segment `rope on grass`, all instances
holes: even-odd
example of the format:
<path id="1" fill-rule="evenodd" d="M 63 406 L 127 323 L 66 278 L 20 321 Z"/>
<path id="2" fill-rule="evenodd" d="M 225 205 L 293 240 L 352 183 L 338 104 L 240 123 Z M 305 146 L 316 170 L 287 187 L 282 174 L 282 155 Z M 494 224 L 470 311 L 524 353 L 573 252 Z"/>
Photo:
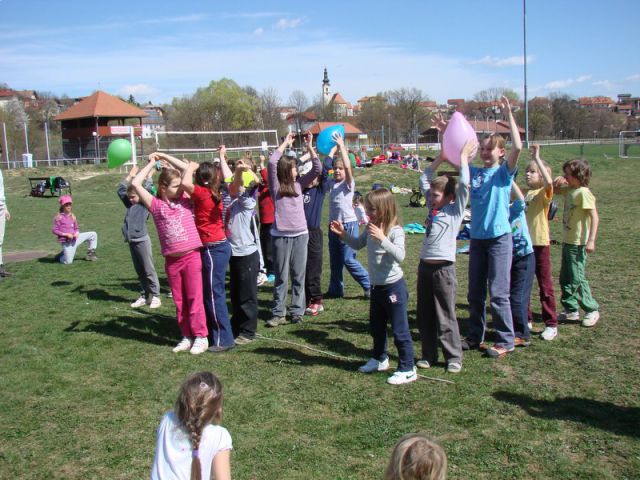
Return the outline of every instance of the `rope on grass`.
<path id="1" fill-rule="evenodd" d="M 335 353 L 318 349 L 294 342 L 289 341 L 266 336 L 256 333 L 256 337 L 271 340 L 273 341 L 291 345 L 326 355 L 335 358 L 345 360 L 356 360 L 353 358 L 347 357 L 336 354 Z M 421 374 L 417 374 L 418 377 L 428 380 L 436 381 L 449 384 L 455 384 L 455 382 L 449 380 L 426 376 Z"/>

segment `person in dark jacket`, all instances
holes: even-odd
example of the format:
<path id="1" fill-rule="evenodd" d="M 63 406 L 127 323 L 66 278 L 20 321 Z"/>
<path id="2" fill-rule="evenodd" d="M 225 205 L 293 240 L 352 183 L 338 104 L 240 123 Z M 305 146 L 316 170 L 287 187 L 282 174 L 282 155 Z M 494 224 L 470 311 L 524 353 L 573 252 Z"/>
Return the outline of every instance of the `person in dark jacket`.
<path id="1" fill-rule="evenodd" d="M 127 209 L 122 228 L 124 240 L 128 243 L 134 267 L 140 282 L 140 297 L 130 307 L 137 308 L 147 305 L 153 309 L 161 307 L 160 292 L 160 287 L 156 270 L 153 263 L 152 248 L 151 240 L 147 231 L 146 222 L 149 216 L 149 210 L 139 201 L 139 197 L 131 183 L 131 181 L 138 172 L 138 166 L 133 166 L 127 177 L 118 185 L 118 195 Z M 148 177 L 144 185 L 147 190 L 151 190 L 152 182 Z"/>

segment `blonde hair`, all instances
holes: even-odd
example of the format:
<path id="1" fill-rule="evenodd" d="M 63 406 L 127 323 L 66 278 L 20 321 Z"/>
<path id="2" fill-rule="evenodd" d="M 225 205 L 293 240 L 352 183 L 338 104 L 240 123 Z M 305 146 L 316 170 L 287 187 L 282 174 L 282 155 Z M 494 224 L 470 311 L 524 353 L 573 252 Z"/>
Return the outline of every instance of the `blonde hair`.
<path id="1" fill-rule="evenodd" d="M 541 173 L 537 163 L 535 161 L 531 161 L 526 167 L 525 172 L 528 171 L 537 172 Z M 545 161 L 541 159 L 539 160 L 544 169 L 547 171 L 550 176 L 552 176 L 552 170 L 549 164 Z"/>
<path id="2" fill-rule="evenodd" d="M 402 436 L 395 446 L 384 476 L 384 480 L 446 480 L 447 458 L 446 454 L 440 445 L 422 433 L 413 433 Z"/>
<path id="3" fill-rule="evenodd" d="M 365 208 L 375 213 L 376 222 L 378 225 L 384 225 L 384 234 L 387 235 L 392 227 L 398 225 L 397 210 L 396 204 L 392 194 L 387 188 L 378 188 L 367 193 L 364 200 Z"/>
<path id="4" fill-rule="evenodd" d="M 200 372 L 190 375 L 182 385 L 175 406 L 175 412 L 183 427 L 190 434 L 192 451 L 191 480 L 200 480 L 202 468 L 198 451 L 203 430 L 208 424 L 220 422 L 222 417 L 222 406 L 223 400 L 222 385 L 218 378 L 211 372 Z"/>
<path id="5" fill-rule="evenodd" d="M 499 134 L 496 133 L 487 135 L 482 139 L 481 143 L 488 142 L 488 145 L 492 151 L 494 149 L 497 147 L 502 149 L 506 149 L 506 141 L 504 137 Z"/>

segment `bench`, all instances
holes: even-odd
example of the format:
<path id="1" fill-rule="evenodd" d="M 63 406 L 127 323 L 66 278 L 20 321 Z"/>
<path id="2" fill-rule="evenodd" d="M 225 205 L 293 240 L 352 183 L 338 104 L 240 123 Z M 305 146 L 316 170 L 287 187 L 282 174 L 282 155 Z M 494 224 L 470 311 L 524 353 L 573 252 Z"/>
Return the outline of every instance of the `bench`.
<path id="1" fill-rule="evenodd" d="M 51 196 L 61 195 L 66 192 L 71 196 L 71 189 L 70 182 L 61 177 L 55 176 L 50 177 L 28 177 L 30 184 L 30 195 L 36 197 L 41 197 L 45 196 L 45 192 L 49 190 Z"/>

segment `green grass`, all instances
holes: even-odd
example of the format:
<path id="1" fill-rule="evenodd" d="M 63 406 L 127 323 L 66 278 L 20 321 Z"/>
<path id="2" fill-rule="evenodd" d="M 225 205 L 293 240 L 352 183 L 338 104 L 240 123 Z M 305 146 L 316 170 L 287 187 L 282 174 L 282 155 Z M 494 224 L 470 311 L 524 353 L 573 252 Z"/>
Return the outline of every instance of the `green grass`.
<path id="1" fill-rule="evenodd" d="M 4 251 L 43 250 L 51 252 L 50 258 L 8 265 L 15 277 L 0 282 L 0 317 L 5 335 L 0 353 L 0 416 L 0 478 L 42 479 L 108 478 L 113 479 L 147 478 L 153 454 L 155 430 L 163 413 L 172 407 L 179 384 L 192 371 L 208 369 L 219 375 L 225 386 L 224 423 L 235 441 L 232 468 L 234 479 L 379 479 L 395 442 L 405 432 L 424 430 L 441 441 L 449 456 L 449 478 L 631 479 L 640 477 L 640 421 L 637 296 L 640 291 L 638 249 L 640 203 L 637 198 L 637 162 L 616 158 L 617 146 L 584 148 L 594 170 L 593 187 L 602 221 L 596 251 L 589 259 L 587 273 L 594 295 L 601 305 L 602 320 L 593 330 L 575 324 L 561 325 L 559 337 L 549 344 L 535 338 L 533 345 L 497 362 L 481 357 L 477 351 L 465 355 L 463 373 L 448 376 L 441 367 L 429 370 L 428 376 L 454 380 L 455 385 L 425 380 L 397 388 L 385 384 L 386 374 L 362 375 L 355 368 L 370 355 L 371 341 L 367 331 L 368 307 L 354 281 L 347 278 L 347 299 L 326 301 L 326 312 L 297 326 L 288 325 L 274 330 L 259 329 L 260 334 L 329 351 L 350 358 L 346 361 L 264 338 L 225 354 L 173 355 L 170 349 L 179 338 L 171 301 L 166 298 L 160 311 L 132 311 L 127 305 L 137 297 L 135 275 L 120 230 L 124 210 L 114 192 L 120 175 L 95 167 L 69 169 L 4 172 L 8 201 L 14 218 L 8 223 Z M 28 197 L 27 175 L 59 173 L 72 180 L 75 208 L 82 228 L 99 233 L 98 262 L 77 261 L 68 267 L 51 263 L 57 245 L 50 231 L 57 199 Z M 358 189 L 365 191 L 372 182 L 415 187 L 418 175 L 389 165 L 357 172 Z M 403 265 L 411 294 L 409 316 L 418 354 L 419 345 L 415 323 L 415 282 L 421 236 L 407 236 L 407 258 Z M 466 328 L 467 256 L 458 256 L 458 313 L 463 332 Z M 558 175 L 562 162 L 579 154 L 579 147 L 542 149 Z M 404 223 L 423 221 L 425 210 L 408 208 L 408 196 L 397 196 Z M 268 319 L 271 289 L 263 286 L 259 294 L 261 319 Z M 554 277 L 558 275 L 560 247 L 553 247 Z M 155 238 L 158 270 L 164 282 L 163 264 Z M 560 218 L 552 224 L 552 236 L 559 240 Z M 325 287 L 327 283 L 328 256 L 325 248 Z M 392 345 L 392 364 L 398 361 Z"/>

